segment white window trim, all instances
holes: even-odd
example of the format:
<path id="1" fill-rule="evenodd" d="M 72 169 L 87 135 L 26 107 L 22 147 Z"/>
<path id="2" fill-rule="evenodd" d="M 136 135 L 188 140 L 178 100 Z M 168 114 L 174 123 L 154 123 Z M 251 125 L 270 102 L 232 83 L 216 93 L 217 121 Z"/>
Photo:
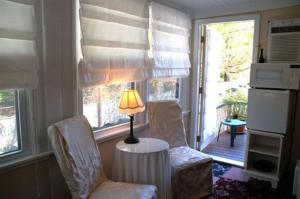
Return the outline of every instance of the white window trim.
<path id="1" fill-rule="evenodd" d="M 19 131 L 21 150 L 8 153 L 0 157 L 0 169 L 4 165 L 8 164 L 12 164 L 12 162 L 19 162 L 20 160 L 32 155 L 35 154 L 36 148 L 35 136 L 35 132 L 33 128 L 33 114 L 31 110 L 33 106 L 32 105 L 32 92 L 30 91 L 21 90 L 19 91 L 18 92 L 18 108 L 19 114 L 18 112 L 19 120 Z"/>
<path id="2" fill-rule="evenodd" d="M 178 99 L 180 104 L 182 104 L 185 99 L 184 100 L 184 95 L 181 93 L 185 92 L 183 90 L 183 78 L 178 78 L 179 85 L 178 92 L 179 92 L 178 95 Z"/>
<path id="3" fill-rule="evenodd" d="M 120 137 L 129 135 L 130 131 L 129 127 L 129 123 L 128 122 L 125 126 L 124 124 L 122 128 L 120 128 L 116 127 L 111 129 L 108 129 L 104 132 L 98 134 L 96 133 L 94 137 L 95 137 L 95 139 L 98 144 L 101 143 L 109 141 Z M 148 126 L 148 124 L 144 123 L 146 124 L 134 124 L 133 130 L 135 135 L 137 135 L 147 128 Z"/>
<path id="4" fill-rule="evenodd" d="M 96 140 L 97 143 L 102 143 L 120 137 L 125 136 L 129 134 L 129 122 L 121 124 L 120 124 L 103 129 L 94 131 L 94 136 Z M 139 113 L 136 117 L 134 122 L 134 126 L 133 126 L 135 135 L 140 133 L 148 127 L 147 111 L 146 109 L 143 113 Z M 135 87 L 138 91 L 145 105 L 147 104 L 149 93 L 148 87 L 149 80 L 139 82 L 135 82 Z M 77 110 L 77 114 L 83 114 L 82 94 L 82 90 L 78 88 L 78 98 L 77 96 L 78 101 Z M 183 101 L 184 95 L 182 95 L 183 91 L 182 80 L 183 82 L 182 78 L 178 78 L 179 80 L 179 95 L 178 99 L 180 103 Z M 190 114 L 190 111 L 185 111 L 182 115 L 186 116 Z"/>
<path id="5" fill-rule="evenodd" d="M 36 118 L 40 114 L 44 114 L 39 108 L 39 99 L 43 91 L 42 84 L 39 84 L 37 88 L 33 90 L 24 90 L 26 89 L 19 90 L 19 97 L 20 137 L 22 149 L 23 150 L 19 151 L 10 153 L 0 158 L 0 169 L 13 166 L 45 156 L 45 154 L 50 154 L 53 152 L 45 152 L 40 153 L 38 146 L 38 133 L 43 134 L 47 132 L 45 131 L 38 132 L 37 129 L 41 122 L 40 118 Z M 36 37 L 37 52 L 39 59 L 40 68 L 39 69 L 39 83 L 42 82 L 41 78 L 41 74 L 43 70 L 44 58 L 47 55 L 44 55 L 44 38 L 45 34 L 44 25 L 44 1 L 34 1 L 34 5 L 36 22 L 37 38 Z"/>

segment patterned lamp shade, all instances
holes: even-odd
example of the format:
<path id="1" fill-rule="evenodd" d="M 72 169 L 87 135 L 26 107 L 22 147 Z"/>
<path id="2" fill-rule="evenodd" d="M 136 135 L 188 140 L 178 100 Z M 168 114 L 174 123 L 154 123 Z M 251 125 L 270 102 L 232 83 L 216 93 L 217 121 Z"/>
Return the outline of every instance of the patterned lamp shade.
<path id="1" fill-rule="evenodd" d="M 133 115 L 137 113 L 142 112 L 145 110 L 145 107 L 137 91 L 135 90 L 125 90 L 122 95 L 119 107 L 119 111 L 122 113 L 129 115 Z"/>

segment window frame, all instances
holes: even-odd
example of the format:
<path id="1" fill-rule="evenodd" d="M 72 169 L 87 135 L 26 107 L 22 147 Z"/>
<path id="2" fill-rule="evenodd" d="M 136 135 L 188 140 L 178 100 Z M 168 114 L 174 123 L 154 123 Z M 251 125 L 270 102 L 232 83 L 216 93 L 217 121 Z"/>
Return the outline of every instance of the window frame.
<path id="1" fill-rule="evenodd" d="M 183 85 L 182 87 L 183 83 L 183 78 L 177 78 L 178 82 L 177 80 L 178 84 L 178 97 L 173 100 L 176 100 L 180 103 L 178 104 L 182 104 L 183 101 L 182 96 L 183 98 L 182 92 L 183 94 Z M 149 89 L 150 91 L 149 87 L 150 83 L 149 81 L 151 80 L 146 80 L 145 82 L 146 86 L 146 90 L 145 88 L 146 94 L 146 102 L 149 102 L 149 94 L 150 96 L 149 91 L 150 93 Z M 148 115 L 145 115 L 145 123 L 148 123 L 149 121 Z M 147 111 L 146 109 L 145 113 Z"/>
<path id="2" fill-rule="evenodd" d="M 21 128 L 20 115 L 20 109 L 19 96 L 19 92 L 17 90 L 13 89 L 10 89 L 6 90 L 0 90 L 0 92 L 3 91 L 8 91 L 10 90 L 14 92 L 14 103 L 15 111 L 16 125 L 17 135 L 18 149 L 13 151 L 6 152 L 2 154 L 0 154 L 0 158 L 1 158 L 21 152 L 23 147 L 22 146 Z"/>
<path id="3" fill-rule="evenodd" d="M 20 146 L 20 150 L 9 152 L 2 155 L 0 155 L 0 167 L 5 167 L 6 164 L 10 164 L 13 161 L 18 161 L 21 159 L 29 156 L 32 155 L 35 148 L 34 136 L 33 126 L 32 113 L 31 109 L 32 105 L 32 92 L 30 91 L 23 90 L 19 90 L 15 90 L 16 118 L 18 131 L 18 135 L 19 135 L 18 139 Z"/>
<path id="4" fill-rule="evenodd" d="M 127 123 L 120 124 L 106 128 L 92 131 L 95 134 L 93 134 L 98 144 L 99 143 L 104 142 L 108 140 L 113 139 L 117 137 L 123 136 L 128 134 L 130 129 L 129 128 L 129 122 L 125 122 Z M 133 125 L 134 131 L 137 133 L 141 132 L 141 131 L 146 129 L 147 125 L 148 125 L 147 110 L 145 110 L 145 111 L 136 115 L 135 114 L 135 119 Z M 148 101 L 149 95 L 149 80 L 143 80 L 145 81 L 141 81 L 135 82 L 135 88 L 139 93 L 141 98 L 145 105 L 145 107 Z M 77 114 L 83 114 L 83 96 L 82 91 L 78 86 L 77 103 Z M 177 78 L 178 80 L 178 98 L 176 98 L 181 105 L 183 101 L 183 94 L 182 96 L 183 90 L 183 78 Z"/>
<path id="5" fill-rule="evenodd" d="M 177 77 L 173 78 L 178 80 L 177 81 L 178 84 L 176 84 L 175 99 L 173 100 L 178 100 L 180 104 L 182 101 L 182 80 L 184 79 Z M 150 92 L 150 81 L 152 80 L 146 80 L 147 87 L 146 91 L 147 89 L 147 102 L 151 100 L 149 100 Z M 172 77 L 168 78 L 161 78 L 161 80 L 166 79 L 172 79 Z M 159 78 L 158 80 L 160 80 Z"/>
<path id="6" fill-rule="evenodd" d="M 117 123 L 117 124 L 106 127 L 102 128 L 104 127 L 94 127 L 90 124 L 92 128 L 94 133 L 97 132 L 101 132 L 105 130 L 109 130 L 109 129 L 121 126 L 124 124 L 125 124 L 129 123 L 129 119 L 128 122 Z M 132 83 L 124 83 L 123 85 L 126 84 L 130 84 L 130 89 L 134 89 L 135 86 L 135 82 L 130 82 Z M 81 98 L 82 104 L 82 115 L 84 115 L 83 110 L 83 94 L 82 96 L 82 100 Z M 98 101 L 97 104 L 97 108 L 99 104 L 99 103 Z M 118 85 L 122 85 L 123 84 L 116 84 Z M 97 128 L 98 129 L 93 129 L 93 128 Z M 88 118 L 86 115 L 85 118 L 86 116 L 88 120 Z M 98 91 L 99 93 L 99 90 Z"/>
<path id="7" fill-rule="evenodd" d="M 119 124 L 113 126 L 101 129 L 95 130 L 93 131 L 95 139 L 98 140 L 108 136 L 112 136 L 118 134 L 123 134 L 123 132 L 125 132 L 129 131 L 129 126 L 130 122 L 127 122 Z M 146 120 L 145 117 L 146 113 L 145 115 L 146 110 L 142 113 L 138 113 L 140 114 L 135 115 L 134 122 L 133 121 L 134 128 L 138 128 L 144 125 Z M 134 87 L 139 93 L 141 98 L 144 103 L 146 102 L 145 97 L 145 91 L 144 93 L 145 87 L 145 83 L 143 82 L 132 82 L 134 83 Z M 83 94 L 81 89 L 79 89 L 78 94 L 78 113 L 82 115 L 83 115 Z"/>
<path id="8" fill-rule="evenodd" d="M 106 140 L 108 137 L 112 138 L 116 136 L 126 135 L 129 133 L 130 127 L 129 129 L 130 122 L 126 122 L 128 123 L 123 123 L 106 128 L 93 131 L 96 141 L 99 142 Z M 78 69 L 78 65 L 82 57 L 81 45 L 80 40 L 81 31 L 79 15 L 79 10 L 80 6 L 78 0 L 76 0 L 74 4 L 74 11 L 75 9 L 74 15 L 75 21 L 74 32 L 75 54 L 74 59 L 74 63 L 76 63 L 76 79 L 79 79 Z M 77 83 L 76 90 L 76 111 L 77 115 L 83 115 L 83 94 L 82 90 Z M 145 105 L 147 101 L 147 85 L 146 81 L 135 81 L 135 89 L 138 91 L 141 98 Z M 136 129 L 136 128 L 141 129 L 146 126 L 146 111 L 145 111 L 134 116 L 133 128 Z"/>

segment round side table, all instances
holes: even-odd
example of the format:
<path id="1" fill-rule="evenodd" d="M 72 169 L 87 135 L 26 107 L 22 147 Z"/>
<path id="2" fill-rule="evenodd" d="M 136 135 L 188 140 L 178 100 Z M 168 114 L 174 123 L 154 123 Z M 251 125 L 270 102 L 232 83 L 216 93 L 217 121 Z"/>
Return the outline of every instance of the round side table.
<path id="1" fill-rule="evenodd" d="M 127 144 L 121 141 L 116 144 L 116 148 L 113 167 L 113 172 L 112 179 L 116 181 L 127 182 L 142 184 L 149 184 L 157 186 L 158 190 L 158 199 L 165 199 L 170 198 L 171 168 L 170 170 L 169 144 L 163 140 L 151 138 L 139 138 L 140 142 L 136 144 Z"/>

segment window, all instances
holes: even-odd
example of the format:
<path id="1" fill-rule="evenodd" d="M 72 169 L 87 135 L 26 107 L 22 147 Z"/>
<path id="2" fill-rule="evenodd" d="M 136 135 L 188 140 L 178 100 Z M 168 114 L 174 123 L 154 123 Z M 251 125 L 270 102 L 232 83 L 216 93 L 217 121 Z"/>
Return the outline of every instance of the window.
<path id="1" fill-rule="evenodd" d="M 98 130 L 129 122 L 129 116 L 122 114 L 120 114 L 118 108 L 121 96 L 124 90 L 133 87 L 135 83 L 130 83 L 128 84 L 120 84 L 105 86 L 98 86 L 86 88 L 83 89 L 83 114 L 86 116 L 94 130 Z"/>
<path id="2" fill-rule="evenodd" d="M 179 97 L 179 79 L 175 79 L 173 78 L 171 79 L 158 79 L 150 80 L 149 83 L 149 101 L 164 100 L 174 99 L 178 99 Z"/>
<path id="3" fill-rule="evenodd" d="M 21 149 L 21 145 L 19 131 L 19 123 L 18 96 L 18 92 L 14 90 L 1 90 L 0 93 L 0 156 L 2 156 L 13 152 L 20 151 Z"/>

